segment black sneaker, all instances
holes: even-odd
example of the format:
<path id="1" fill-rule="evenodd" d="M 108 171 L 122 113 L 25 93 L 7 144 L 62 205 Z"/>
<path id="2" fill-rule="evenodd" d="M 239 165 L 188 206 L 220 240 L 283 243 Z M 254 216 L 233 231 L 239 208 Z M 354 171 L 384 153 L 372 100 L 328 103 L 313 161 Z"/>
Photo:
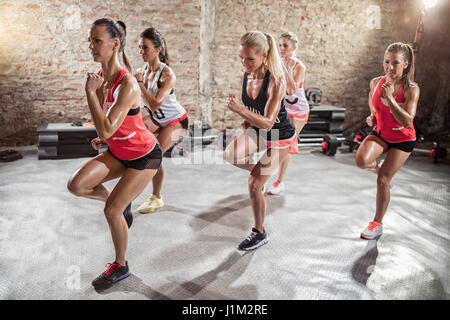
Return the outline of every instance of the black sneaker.
<path id="1" fill-rule="evenodd" d="M 110 288 L 114 284 L 119 281 L 127 277 L 131 274 L 129 271 L 128 262 L 125 266 L 121 266 L 118 262 L 109 263 L 105 266 L 108 269 L 95 279 L 92 281 L 92 285 L 98 290 L 102 290 Z"/>
<path id="2" fill-rule="evenodd" d="M 123 213 L 124 216 L 128 226 L 129 229 L 133 221 L 133 218 L 131 210 L 131 202 L 127 207 Z"/>
<path id="3" fill-rule="evenodd" d="M 241 250 L 243 250 L 248 251 L 256 249 L 261 246 L 267 243 L 269 239 L 265 230 L 265 228 L 263 233 L 260 233 L 257 229 L 253 228 L 252 229 L 251 234 L 237 247 Z"/>

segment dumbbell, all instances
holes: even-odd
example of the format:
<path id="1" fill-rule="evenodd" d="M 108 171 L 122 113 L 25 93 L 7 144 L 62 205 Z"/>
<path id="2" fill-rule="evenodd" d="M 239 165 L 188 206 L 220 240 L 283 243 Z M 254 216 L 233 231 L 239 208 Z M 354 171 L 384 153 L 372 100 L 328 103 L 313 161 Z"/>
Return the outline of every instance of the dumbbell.
<path id="1" fill-rule="evenodd" d="M 220 132 L 218 137 L 217 138 L 219 148 L 221 148 L 224 150 L 226 149 L 229 144 L 233 141 L 235 136 L 236 136 L 235 130 L 231 128 L 226 128 Z"/>
<path id="2" fill-rule="evenodd" d="M 432 146 L 433 146 L 431 150 L 424 149 L 420 149 L 416 148 L 413 150 L 413 154 L 429 154 L 432 159 L 433 157 L 434 163 L 438 163 L 439 159 L 446 159 L 447 155 L 447 151 L 446 148 L 439 147 L 439 143 L 435 142 L 433 142 Z"/>
<path id="3" fill-rule="evenodd" d="M 341 142 L 336 136 L 327 134 L 324 134 L 322 145 L 322 152 L 326 155 L 330 156 L 334 156 L 337 151 L 337 147 L 341 146 Z"/>
<path id="4" fill-rule="evenodd" d="M 357 150 L 364 139 L 366 135 L 360 132 L 356 132 L 358 133 L 352 133 L 352 134 L 344 143 L 349 145 L 349 152 L 353 152 L 353 150 Z"/>

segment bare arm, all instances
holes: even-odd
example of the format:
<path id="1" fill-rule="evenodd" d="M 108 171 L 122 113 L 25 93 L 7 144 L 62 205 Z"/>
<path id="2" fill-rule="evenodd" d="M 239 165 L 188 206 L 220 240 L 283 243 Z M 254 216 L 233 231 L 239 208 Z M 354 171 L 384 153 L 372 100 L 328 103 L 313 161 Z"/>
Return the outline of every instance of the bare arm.
<path id="1" fill-rule="evenodd" d="M 370 83 L 370 90 L 368 98 L 368 102 L 371 114 L 366 118 L 366 121 L 367 125 L 372 126 L 374 126 L 376 122 L 376 120 L 375 111 L 372 103 L 372 99 L 375 87 L 377 84 L 379 80 L 380 82 L 381 77 L 377 77 L 377 78 L 372 79 Z"/>
<path id="2" fill-rule="evenodd" d="M 419 99 L 420 91 L 419 87 L 416 85 L 410 86 L 404 91 L 405 102 L 402 108 L 395 100 L 395 98 L 393 95 L 393 85 L 384 83 L 382 93 L 387 101 L 390 107 L 391 112 L 396 120 L 405 128 L 410 126 L 413 122 L 416 113 L 418 100 Z"/>
<path id="3" fill-rule="evenodd" d="M 106 115 L 101 107 L 96 91 L 95 86 L 89 86 L 88 83 L 94 81 L 101 86 L 103 79 L 97 75 L 90 74 L 87 81 L 86 90 L 87 100 L 96 129 L 100 139 L 105 140 L 111 137 L 117 130 L 123 122 L 129 110 L 135 105 L 139 97 L 139 93 L 138 86 L 135 80 L 128 77 L 128 81 L 124 78 L 116 90 L 118 90 L 118 95 L 115 102 L 112 105 Z"/>
<path id="4" fill-rule="evenodd" d="M 155 97 L 148 91 L 143 82 L 139 82 L 139 87 L 140 87 L 143 99 L 147 106 L 153 111 L 157 110 L 164 102 L 168 97 L 175 86 L 176 81 L 176 77 L 172 70 L 167 66 L 162 70 L 161 81 L 161 87 L 159 88 L 158 92 Z"/>
<path id="5" fill-rule="evenodd" d="M 237 113 L 246 120 L 255 126 L 262 129 L 266 130 L 270 130 L 273 126 L 275 122 L 279 112 L 282 100 L 284 96 L 285 89 L 280 83 L 276 83 L 276 82 L 271 75 L 267 91 L 267 97 L 268 99 L 266 104 L 265 109 L 264 115 L 260 115 L 253 112 L 249 110 L 244 106 L 238 103 L 235 95 L 229 95 L 227 103 L 228 108 Z"/>
<path id="6" fill-rule="evenodd" d="M 298 60 L 295 66 L 292 76 L 287 77 L 287 93 L 289 94 L 293 94 L 304 80 L 305 79 L 306 67 L 300 60 Z"/>

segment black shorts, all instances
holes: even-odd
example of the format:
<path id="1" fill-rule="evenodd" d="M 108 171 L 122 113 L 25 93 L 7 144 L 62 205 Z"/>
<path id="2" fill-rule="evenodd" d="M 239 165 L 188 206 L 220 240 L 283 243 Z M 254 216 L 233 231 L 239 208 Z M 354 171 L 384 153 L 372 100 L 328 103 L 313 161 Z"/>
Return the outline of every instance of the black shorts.
<path id="1" fill-rule="evenodd" d="M 122 160 L 116 157 L 108 148 L 106 152 L 108 152 L 115 158 L 125 166 L 126 168 L 130 168 L 138 170 L 153 169 L 159 169 L 162 161 L 162 151 L 158 143 L 157 143 L 151 152 L 137 159 L 133 160 Z"/>
<path id="2" fill-rule="evenodd" d="M 372 130 L 369 135 L 373 135 L 377 137 L 387 144 L 389 148 L 394 148 L 399 149 L 405 152 L 412 152 L 415 146 L 416 142 L 415 140 L 413 141 L 408 141 L 396 143 L 388 142 L 381 138 L 379 134 L 375 131 Z"/>

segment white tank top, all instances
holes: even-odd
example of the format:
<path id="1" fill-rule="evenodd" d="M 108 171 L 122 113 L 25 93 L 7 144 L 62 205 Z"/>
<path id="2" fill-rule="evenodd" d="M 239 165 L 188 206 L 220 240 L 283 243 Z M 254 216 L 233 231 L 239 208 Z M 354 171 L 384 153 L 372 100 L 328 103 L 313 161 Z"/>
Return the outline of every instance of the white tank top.
<path id="1" fill-rule="evenodd" d="M 285 107 L 288 114 L 299 115 L 303 115 L 309 112 L 310 108 L 309 109 L 309 104 L 306 98 L 302 82 L 293 94 L 286 94 L 285 98 Z M 291 68 L 290 72 L 292 75 L 297 63 L 295 63 Z"/>
<path id="2" fill-rule="evenodd" d="M 163 127 L 167 126 L 171 122 L 183 116 L 186 112 L 185 110 L 177 100 L 173 88 L 172 91 L 165 101 L 163 103 L 157 110 L 153 111 L 144 104 L 147 110 L 149 110 L 153 119 Z M 148 82 L 147 89 L 150 94 L 155 97 L 159 91 L 158 84 L 162 71 L 166 65 L 165 63 L 161 62 L 159 68 L 151 81 Z M 148 71 L 147 64 L 144 69 L 143 77 L 145 78 Z"/>

